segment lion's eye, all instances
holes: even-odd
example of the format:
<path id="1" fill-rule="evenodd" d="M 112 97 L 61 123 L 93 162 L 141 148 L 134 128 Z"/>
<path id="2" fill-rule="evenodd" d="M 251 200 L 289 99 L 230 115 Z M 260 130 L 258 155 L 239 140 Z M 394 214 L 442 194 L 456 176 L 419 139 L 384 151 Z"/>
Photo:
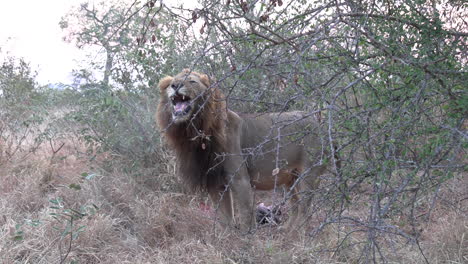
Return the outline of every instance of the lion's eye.
<path id="1" fill-rule="evenodd" d="M 176 87 L 176 85 L 175 84 L 171 84 L 171 88 L 175 89 Z"/>
<path id="2" fill-rule="evenodd" d="M 190 80 L 189 82 L 192 84 L 198 83 L 194 80 Z"/>

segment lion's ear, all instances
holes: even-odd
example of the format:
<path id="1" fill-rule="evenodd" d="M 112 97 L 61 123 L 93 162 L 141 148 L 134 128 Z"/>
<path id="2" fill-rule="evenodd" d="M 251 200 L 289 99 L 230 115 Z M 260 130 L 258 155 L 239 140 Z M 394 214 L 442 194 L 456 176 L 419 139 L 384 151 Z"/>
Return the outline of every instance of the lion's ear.
<path id="1" fill-rule="evenodd" d="M 173 77 L 169 76 L 167 76 L 165 77 L 159 81 L 158 86 L 161 92 L 167 88 L 169 86 L 173 79 Z"/>
<path id="2" fill-rule="evenodd" d="M 200 77 L 200 81 L 207 87 L 211 86 L 210 85 L 210 77 L 209 79 L 208 75 L 204 74 L 201 74 Z"/>

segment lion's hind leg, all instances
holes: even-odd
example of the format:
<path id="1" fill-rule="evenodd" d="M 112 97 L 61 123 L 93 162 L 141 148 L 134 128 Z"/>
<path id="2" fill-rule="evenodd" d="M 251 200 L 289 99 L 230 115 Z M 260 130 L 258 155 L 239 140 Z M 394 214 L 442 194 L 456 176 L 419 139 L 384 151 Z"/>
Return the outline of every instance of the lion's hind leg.
<path id="1" fill-rule="evenodd" d="M 299 205 L 298 207 L 300 200 L 300 188 L 298 184 L 296 182 L 300 174 L 300 170 L 298 169 L 294 169 L 290 171 L 291 176 L 289 176 L 291 180 L 288 184 L 285 185 L 287 191 L 286 195 L 286 199 L 289 199 L 289 210 L 288 214 L 289 216 L 287 221 L 281 229 L 286 230 L 290 230 L 294 228 L 294 223 L 295 223 L 299 213 Z"/>
<path id="2" fill-rule="evenodd" d="M 294 181 L 289 188 L 290 198 L 289 202 L 290 206 L 290 215 L 288 221 L 284 229 L 291 231 L 301 227 L 306 222 L 309 217 L 310 211 L 315 190 L 318 188 L 320 177 L 324 172 L 327 168 L 324 166 L 315 166 L 317 167 L 306 168 L 299 170 L 294 170 L 295 176 Z"/>
<path id="3" fill-rule="evenodd" d="M 319 186 L 320 176 L 326 171 L 326 166 L 322 165 L 322 166 L 311 167 L 309 171 L 305 170 L 303 175 L 299 178 L 298 187 L 301 198 L 298 204 L 298 213 L 294 225 L 298 227 L 303 226 L 311 216 L 312 204 L 316 192 Z"/>

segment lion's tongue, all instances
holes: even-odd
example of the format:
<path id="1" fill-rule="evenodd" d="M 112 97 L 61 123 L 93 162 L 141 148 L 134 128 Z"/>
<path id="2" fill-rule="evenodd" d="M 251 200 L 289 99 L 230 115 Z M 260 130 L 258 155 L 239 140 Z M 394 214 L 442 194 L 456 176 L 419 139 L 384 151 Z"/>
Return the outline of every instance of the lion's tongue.
<path id="1" fill-rule="evenodd" d="M 174 110 L 176 114 L 180 114 L 184 113 L 184 112 L 188 106 L 189 104 L 189 102 L 187 101 L 183 102 L 177 102 L 174 106 Z"/>

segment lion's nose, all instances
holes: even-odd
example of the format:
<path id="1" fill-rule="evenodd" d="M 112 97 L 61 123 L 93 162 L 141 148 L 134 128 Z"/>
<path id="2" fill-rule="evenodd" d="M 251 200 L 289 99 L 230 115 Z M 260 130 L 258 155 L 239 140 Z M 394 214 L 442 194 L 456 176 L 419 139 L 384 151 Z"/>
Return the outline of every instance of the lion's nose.
<path id="1" fill-rule="evenodd" d="M 171 84 L 171 88 L 172 88 L 176 91 L 178 91 L 180 89 L 181 85 L 182 84 L 178 84 L 175 83 Z"/>

